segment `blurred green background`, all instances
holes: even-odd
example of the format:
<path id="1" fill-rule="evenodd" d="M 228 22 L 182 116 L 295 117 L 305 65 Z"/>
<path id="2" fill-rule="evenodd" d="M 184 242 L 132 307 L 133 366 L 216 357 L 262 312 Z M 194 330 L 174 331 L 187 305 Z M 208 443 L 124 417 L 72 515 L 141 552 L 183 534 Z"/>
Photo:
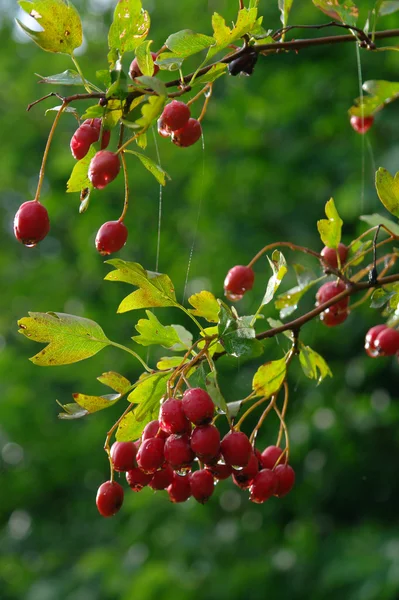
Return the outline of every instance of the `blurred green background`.
<path id="1" fill-rule="evenodd" d="M 95 379 L 105 370 L 116 370 L 133 380 L 140 372 L 137 365 L 113 348 L 86 362 L 52 369 L 37 368 L 27 359 L 41 348 L 17 334 L 16 321 L 30 310 L 67 312 L 97 319 L 111 339 L 128 344 L 140 314 L 114 315 L 126 286 L 101 281 L 108 271 L 92 242 L 101 223 L 119 217 L 123 191 L 121 180 L 93 196 L 88 213 L 78 215 L 79 197 L 65 193 L 65 183 L 74 164 L 68 144 L 76 123 L 72 116 L 65 115 L 55 136 L 42 195 L 51 217 L 51 233 L 35 250 L 28 250 L 14 240 L 11 221 L 20 203 L 33 197 L 43 150 L 52 117 L 43 115 L 51 100 L 26 113 L 26 105 L 51 89 L 38 85 L 34 74 L 51 75 L 71 67 L 68 57 L 44 53 L 17 30 L 12 18 L 19 12 L 15 2 L 0 2 L 1 53 L 0 120 L 2 147 L 0 165 L 1 243 L 0 346 L 0 597 L 4 600 L 153 600 L 260 600 L 265 598 L 299 600 L 389 600 L 399 596 L 398 451 L 398 361 L 366 359 L 362 348 L 365 330 L 381 318 L 367 307 L 353 313 L 344 325 L 331 331 L 316 323 L 304 327 L 302 339 L 325 356 L 336 376 L 317 387 L 294 366 L 291 375 L 291 400 L 287 421 L 291 432 L 292 463 L 298 475 L 295 491 L 282 500 L 273 499 L 263 505 L 251 505 L 245 493 L 223 481 L 206 507 L 194 502 L 172 506 L 164 495 L 147 489 L 140 494 L 127 493 L 124 507 L 114 519 L 100 519 L 94 502 L 97 487 L 108 475 L 108 464 L 102 448 L 105 433 L 121 412 L 119 406 L 76 422 L 59 421 L 56 401 L 71 402 L 71 392 L 108 393 Z M 347 111 L 358 91 L 355 44 L 263 58 L 252 78 L 224 78 L 218 82 L 204 123 L 205 151 L 200 144 L 183 151 L 164 140 L 158 141 L 162 164 L 173 179 L 164 191 L 159 271 L 169 273 L 182 297 L 192 242 L 197 236 L 188 279 L 188 292 L 206 288 L 221 296 L 223 279 L 230 266 L 245 263 L 264 245 L 280 238 L 320 249 L 315 223 L 332 194 L 345 221 L 344 240 L 349 241 L 366 227 L 358 221 L 359 214 L 383 211 L 374 190 L 372 159 L 395 173 L 399 157 L 398 105 L 389 106 L 378 117 L 366 143 L 349 128 Z M 129 241 L 119 256 L 155 269 L 159 192 L 156 182 L 137 162 L 131 168 L 132 205 L 128 215 Z M 159 48 L 168 35 L 185 27 L 209 34 L 211 13 L 216 10 L 232 21 L 238 4 L 232 0 L 191 0 L 183 3 L 149 0 L 143 3 L 151 13 L 154 48 Z M 87 38 L 79 60 L 88 78 L 94 82 L 96 69 L 106 68 L 106 34 L 114 2 L 107 0 L 78 1 Z M 255 365 L 220 360 L 222 392 L 230 402 L 248 393 Z M 397 79 L 399 61 L 398 53 L 362 53 L 363 79 Z M 242 313 L 255 310 L 269 274 L 265 259 L 258 264 L 256 288 L 239 304 Z M 319 23 L 327 19 L 308 2 L 298 1 L 293 6 L 291 23 Z M 279 28 L 278 2 L 260 2 L 266 28 Z M 262 434 L 259 446 L 274 443 L 277 424 L 272 417 Z M 275 339 L 265 345 L 265 359 L 282 356 Z M 156 312 L 164 323 L 176 322 L 177 313 L 163 309 Z M 380 20 L 379 28 L 398 27 L 397 15 Z M 313 297 L 304 300 L 301 311 L 312 305 Z M 149 156 L 157 157 L 150 135 Z M 288 261 L 299 260 L 287 251 Z M 270 307 L 266 316 L 277 316 Z"/>

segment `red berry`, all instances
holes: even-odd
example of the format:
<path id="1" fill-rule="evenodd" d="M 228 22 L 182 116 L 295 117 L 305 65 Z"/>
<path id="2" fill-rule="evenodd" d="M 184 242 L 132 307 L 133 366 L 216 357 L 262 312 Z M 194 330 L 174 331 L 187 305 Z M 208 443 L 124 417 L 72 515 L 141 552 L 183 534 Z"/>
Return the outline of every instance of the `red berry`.
<path id="1" fill-rule="evenodd" d="M 99 133 L 96 127 L 92 127 L 91 125 L 87 124 L 83 124 L 76 130 L 71 139 L 70 143 L 70 147 L 72 154 L 75 159 L 80 160 L 85 157 L 89 150 L 90 146 L 98 141 L 99 137 Z"/>
<path id="2" fill-rule="evenodd" d="M 164 452 L 165 458 L 175 471 L 188 466 L 193 462 L 195 456 L 190 446 L 190 441 L 187 435 L 178 436 L 173 434 L 169 436 L 165 442 L 165 448 Z"/>
<path id="3" fill-rule="evenodd" d="M 135 460 L 137 452 L 137 449 L 133 442 L 116 442 L 111 446 L 110 454 L 113 466 L 116 471 L 129 471 L 135 467 Z"/>
<path id="4" fill-rule="evenodd" d="M 184 393 L 182 400 L 182 405 L 184 413 L 188 420 L 197 425 L 202 425 L 211 422 L 214 415 L 214 404 L 209 394 L 204 390 L 200 388 L 191 388 Z"/>
<path id="5" fill-rule="evenodd" d="M 322 249 L 321 254 L 324 263 L 327 267 L 331 267 L 337 269 L 338 267 L 337 252 L 338 252 L 341 268 L 345 263 L 347 258 L 348 252 L 348 247 L 342 243 L 339 242 L 338 249 L 330 248 L 326 246 Z"/>
<path id="6" fill-rule="evenodd" d="M 207 465 L 207 469 L 210 471 L 214 478 L 220 480 L 224 480 L 228 478 L 232 473 L 233 472 L 233 468 L 229 465 L 223 464 L 215 464 L 213 465 Z"/>
<path id="7" fill-rule="evenodd" d="M 374 358 L 378 356 L 379 354 L 378 350 L 375 345 L 375 341 L 378 335 L 388 327 L 384 324 L 380 324 L 371 328 L 367 333 L 365 339 L 365 348 L 366 352 L 370 357 Z"/>
<path id="8" fill-rule="evenodd" d="M 169 434 L 160 429 L 160 425 L 158 420 L 154 420 L 150 422 L 145 426 L 145 427 L 142 434 L 142 441 L 152 437 L 162 437 L 160 438 L 165 439 L 167 438 Z"/>
<path id="9" fill-rule="evenodd" d="M 33 247 L 40 241 L 46 237 L 50 229 L 50 223 L 47 210 L 41 203 L 35 200 L 24 202 L 21 206 L 20 206 L 14 218 L 14 232 L 16 239 L 28 247 Z"/>
<path id="10" fill-rule="evenodd" d="M 162 467 L 165 461 L 164 450 L 165 441 L 163 439 L 155 437 L 156 438 L 149 438 L 142 443 L 137 454 L 137 463 L 140 469 L 148 473 L 153 473 L 157 470 Z"/>
<path id="11" fill-rule="evenodd" d="M 259 464 L 257 456 L 253 452 L 247 466 L 240 470 L 234 470 L 233 480 L 235 484 L 243 489 L 248 489 L 251 485 L 254 479 L 259 471 Z"/>
<path id="12" fill-rule="evenodd" d="M 116 482 L 107 481 L 100 486 L 97 492 L 96 503 L 98 510 L 103 517 L 111 517 L 119 511 L 123 503 L 124 493 L 122 486 Z"/>
<path id="13" fill-rule="evenodd" d="M 191 492 L 190 475 L 188 474 L 183 476 L 176 473 L 175 472 L 172 483 L 168 486 L 167 491 L 169 495 L 170 500 L 174 503 L 184 502 L 191 496 Z"/>
<path id="14" fill-rule="evenodd" d="M 204 504 L 210 497 L 213 493 L 214 489 L 214 479 L 210 471 L 206 469 L 203 469 L 193 472 L 190 477 L 191 491 L 192 496 L 200 503 Z"/>
<path id="15" fill-rule="evenodd" d="M 173 398 L 170 398 L 161 405 L 159 416 L 160 427 L 166 432 L 172 434 L 178 434 L 187 433 L 189 430 L 189 423 L 184 413 L 183 409 L 182 402 Z"/>
<path id="16" fill-rule="evenodd" d="M 349 313 L 348 311 L 344 311 L 334 312 L 329 309 L 325 311 L 320 315 L 320 319 L 325 326 L 331 327 L 336 326 L 342 323 L 347 319 Z"/>
<path id="17" fill-rule="evenodd" d="M 190 108 L 183 102 L 174 100 L 167 105 L 166 105 L 160 118 L 162 125 L 162 129 L 166 131 L 171 132 L 179 130 L 183 128 L 188 122 L 190 118 Z"/>
<path id="18" fill-rule="evenodd" d="M 375 347 L 378 352 L 379 356 L 391 356 L 399 352 L 399 331 L 390 327 L 386 327 L 377 335 L 374 343 Z"/>
<path id="19" fill-rule="evenodd" d="M 132 491 L 137 492 L 141 491 L 144 487 L 148 485 L 151 480 L 153 476 L 151 473 L 146 473 L 137 467 L 130 470 L 126 473 L 126 478 L 127 482 L 132 490 Z"/>
<path id="20" fill-rule="evenodd" d="M 275 467 L 276 463 L 282 454 L 283 452 L 281 448 L 274 446 L 269 446 L 262 452 L 260 458 L 263 468 L 268 469 L 272 469 Z"/>
<path id="21" fill-rule="evenodd" d="M 321 314 L 320 318 L 326 326 L 334 326 L 339 324 L 346 320 L 348 313 L 349 297 L 345 297 L 332 305 Z M 339 294 L 346 290 L 345 284 L 341 281 L 336 282 L 330 281 L 320 287 L 316 295 L 316 307 L 329 301 Z"/>
<path id="22" fill-rule="evenodd" d="M 128 235 L 128 230 L 122 221 L 110 221 L 103 224 L 98 231 L 96 236 L 95 243 L 97 251 L 102 255 L 108 255 L 118 251 L 125 245 Z"/>
<path id="23" fill-rule="evenodd" d="M 90 126 L 95 128 L 98 132 L 97 139 L 96 141 L 98 141 L 101 129 L 102 122 L 101 118 L 94 118 L 90 119 L 86 119 L 83 123 L 83 125 L 90 125 Z M 110 140 L 111 131 L 103 129 L 102 135 L 101 148 L 101 149 L 105 149 L 108 145 Z"/>
<path id="24" fill-rule="evenodd" d="M 160 136 L 165 138 L 170 137 L 171 133 L 171 132 L 164 127 L 161 117 L 157 122 L 157 129 Z"/>
<path id="25" fill-rule="evenodd" d="M 200 458 L 206 462 L 210 462 L 217 457 L 220 451 L 220 434 L 218 429 L 213 425 L 203 425 L 195 428 L 191 436 L 191 447 L 194 453 Z"/>
<path id="26" fill-rule="evenodd" d="M 143 75 L 138 65 L 138 62 L 136 57 L 131 63 L 129 69 L 129 74 L 132 80 L 133 78 L 139 77 Z M 152 76 L 154 76 L 158 73 L 160 69 L 158 65 L 154 63 L 154 68 Z M 157 54 L 152 52 L 151 54 L 154 61 L 157 57 Z"/>
<path id="27" fill-rule="evenodd" d="M 188 147 L 192 145 L 197 142 L 200 138 L 202 134 L 202 128 L 200 122 L 195 119 L 190 118 L 184 126 L 180 129 L 173 131 L 171 138 L 173 143 L 178 146 L 183 147 Z"/>
<path id="28" fill-rule="evenodd" d="M 116 178 L 120 170 L 120 160 L 118 154 L 109 151 L 101 150 L 94 156 L 90 163 L 88 173 L 88 177 L 93 186 L 98 189 L 103 189 Z"/>
<path id="29" fill-rule="evenodd" d="M 223 439 L 221 443 L 221 450 L 225 463 L 236 467 L 243 467 L 247 466 L 253 452 L 252 447 L 247 436 L 243 432 L 235 431 L 229 431 Z"/>
<path id="30" fill-rule="evenodd" d="M 278 482 L 277 477 L 274 471 L 267 469 L 262 469 L 255 478 L 250 489 L 250 501 L 257 503 L 263 503 L 276 493 Z"/>
<path id="31" fill-rule="evenodd" d="M 351 116 L 350 123 L 352 127 L 357 133 L 361 134 L 365 134 L 371 127 L 374 121 L 374 116 L 370 115 L 363 118 L 360 116 Z"/>
<path id="32" fill-rule="evenodd" d="M 224 282 L 224 288 L 226 297 L 232 301 L 237 301 L 241 299 L 246 292 L 252 289 L 254 282 L 255 275 L 252 268 L 246 266 L 238 265 L 228 271 L 227 275 Z"/>
<path id="33" fill-rule="evenodd" d="M 289 493 L 293 487 L 295 482 L 295 473 L 291 466 L 282 464 L 284 465 L 279 465 L 275 468 L 274 472 L 276 476 L 277 480 L 277 487 L 275 492 L 275 496 L 282 497 Z"/>
<path id="34" fill-rule="evenodd" d="M 172 482 L 174 473 L 172 469 L 169 465 L 165 465 L 162 469 L 156 472 L 152 477 L 151 481 L 149 482 L 149 486 L 153 489 L 158 491 L 166 489 Z"/>

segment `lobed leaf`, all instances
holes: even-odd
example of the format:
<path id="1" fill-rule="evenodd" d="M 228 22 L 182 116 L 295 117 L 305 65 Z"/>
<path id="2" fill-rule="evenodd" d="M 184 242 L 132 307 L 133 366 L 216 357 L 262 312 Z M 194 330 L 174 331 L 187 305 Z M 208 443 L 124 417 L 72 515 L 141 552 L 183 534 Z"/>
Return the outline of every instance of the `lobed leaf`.
<path id="1" fill-rule="evenodd" d="M 150 96 L 147 103 L 144 104 L 141 109 L 142 117 L 136 121 L 136 125 L 141 128 L 145 131 L 155 122 L 161 113 L 166 102 L 166 96 Z"/>
<path id="2" fill-rule="evenodd" d="M 212 27 L 213 27 L 215 43 L 209 48 L 206 59 L 207 61 L 210 59 L 217 53 L 245 35 L 246 34 L 250 34 L 257 24 L 257 13 L 258 11 L 256 7 L 244 8 L 239 11 L 237 20 L 234 26 L 231 28 L 227 26 L 224 18 L 215 12 L 212 17 Z"/>
<path id="3" fill-rule="evenodd" d="M 219 322 L 218 328 L 219 336 L 219 341 L 228 355 L 238 357 L 246 355 L 259 356 L 263 351 L 263 347 L 260 341 L 256 340 L 256 334 L 255 329 L 251 326 L 252 316 L 240 317 L 236 317 L 228 306 L 220 301 Z"/>
<path id="4" fill-rule="evenodd" d="M 49 344 L 43 350 L 30 359 L 35 364 L 42 366 L 51 366 L 71 364 L 91 357 L 111 343 L 105 335 L 101 327 L 92 320 L 63 313 L 42 313 L 30 312 L 29 316 L 18 321 L 20 333 L 35 341 Z"/>
<path id="5" fill-rule="evenodd" d="M 363 221 L 372 227 L 380 225 L 384 225 L 395 235 L 399 236 L 399 226 L 398 224 L 383 216 L 376 213 L 369 215 L 363 215 L 358 218 Z"/>
<path id="6" fill-rule="evenodd" d="M 299 356 L 300 363 L 304 373 L 308 378 L 317 380 L 318 385 L 320 383 L 328 376 L 332 377 L 332 372 L 323 357 L 308 346 L 302 345 Z"/>
<path id="7" fill-rule="evenodd" d="M 139 44 L 136 48 L 135 52 L 138 65 L 140 70 L 143 75 L 151 77 L 154 72 L 154 61 L 150 49 L 150 47 L 154 40 L 147 40 L 144 42 Z"/>
<path id="8" fill-rule="evenodd" d="M 83 39 L 82 26 L 79 14 L 73 5 L 67 0 L 19 0 L 20 7 L 40 25 L 42 29 L 41 31 L 34 31 L 17 19 L 16 20 L 18 24 L 37 45 L 46 51 L 56 53 L 62 53 L 72 55 L 74 50 L 82 45 Z"/>
<path id="9" fill-rule="evenodd" d="M 328 220 L 324 219 L 317 222 L 317 226 L 322 243 L 327 247 L 337 249 L 341 239 L 341 235 L 343 222 L 338 213 L 333 199 L 332 198 L 325 204 L 325 212 Z"/>
<path id="10" fill-rule="evenodd" d="M 128 262 L 118 259 L 114 259 L 105 262 L 115 267 L 115 270 L 109 273 L 104 279 L 108 281 L 118 281 L 127 283 L 139 288 L 139 289 L 128 295 L 121 303 L 118 308 L 118 313 L 122 313 L 141 308 L 150 308 L 172 306 L 179 306 L 177 302 L 174 287 L 170 279 L 167 275 L 146 271 L 142 266 L 137 263 Z"/>
<path id="11" fill-rule="evenodd" d="M 141 0 L 119 0 L 114 10 L 113 21 L 109 30 L 108 41 L 110 52 L 108 56 L 111 66 L 115 64 L 117 56 L 122 57 L 126 52 L 133 51 L 144 41 L 148 34 L 150 27 L 150 17 L 148 12 L 142 8 L 142 4 Z"/>
<path id="12" fill-rule="evenodd" d="M 130 381 L 126 378 L 118 373 L 113 371 L 109 371 L 102 374 L 101 376 L 97 377 L 97 380 L 109 387 L 121 395 L 126 393 L 132 385 Z"/>
<path id="13" fill-rule="evenodd" d="M 176 344 L 180 343 L 180 339 L 174 327 L 162 325 L 155 315 L 150 311 L 146 310 L 147 319 L 140 319 L 135 327 L 139 334 L 138 336 L 133 336 L 132 338 L 135 342 L 144 346 L 148 346 L 156 344 L 166 348 L 170 348 Z"/>
<path id="14" fill-rule="evenodd" d="M 166 186 L 166 179 L 170 179 L 169 175 L 157 164 L 151 159 L 147 156 L 141 153 L 135 151 L 129 150 L 125 150 L 125 152 L 134 155 L 138 157 L 140 161 L 143 165 L 155 178 L 161 185 Z"/>
<path id="15" fill-rule="evenodd" d="M 393 177 L 385 168 L 380 167 L 376 173 L 376 177 L 375 182 L 377 193 L 381 202 L 388 211 L 395 216 L 399 218 L 399 172 Z"/>
<path id="16" fill-rule="evenodd" d="M 352 0 L 313 0 L 313 4 L 328 16 L 334 20 L 343 22 L 343 23 L 351 25 L 356 25 L 357 20 L 359 13 L 358 9 Z"/>
<path id="17" fill-rule="evenodd" d="M 280 389 L 286 377 L 286 365 L 285 358 L 284 358 L 270 362 L 267 362 L 258 369 L 254 376 L 252 386 L 257 395 L 266 397 L 267 398 L 271 396 Z"/>
<path id="18" fill-rule="evenodd" d="M 195 308 L 193 309 L 189 309 L 192 315 L 204 318 L 208 321 L 213 323 L 217 323 L 219 319 L 219 313 L 220 307 L 218 302 L 215 296 L 210 292 L 204 290 L 198 293 L 192 295 L 188 298 L 188 302 Z"/>
<path id="19" fill-rule="evenodd" d="M 91 414 L 110 407 L 114 405 L 122 396 L 121 394 L 112 394 L 101 396 L 90 396 L 85 394 L 77 393 L 72 394 L 75 401 L 78 405 L 87 411 L 87 413 Z"/>
<path id="20" fill-rule="evenodd" d="M 203 34 L 199 34 L 187 29 L 185 29 L 169 36 L 164 45 L 177 56 L 183 58 L 196 54 L 212 46 L 215 42 L 214 38 Z"/>

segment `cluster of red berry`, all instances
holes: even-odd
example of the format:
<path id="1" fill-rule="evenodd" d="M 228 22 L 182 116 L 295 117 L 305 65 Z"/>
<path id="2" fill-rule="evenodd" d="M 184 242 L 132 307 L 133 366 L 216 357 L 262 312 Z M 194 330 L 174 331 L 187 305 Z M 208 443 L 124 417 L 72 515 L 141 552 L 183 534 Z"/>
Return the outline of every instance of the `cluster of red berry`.
<path id="1" fill-rule="evenodd" d="M 114 471 L 126 472 L 126 479 L 131 489 L 136 492 L 141 491 L 147 485 L 155 490 L 166 490 L 172 503 L 184 502 L 192 495 L 199 503 L 205 503 L 212 494 L 216 483 L 231 476 L 235 484 L 242 489 L 249 489 L 251 502 L 262 503 L 274 495 L 280 497 L 286 495 L 294 486 L 295 474 L 291 466 L 285 463 L 283 450 L 275 446 L 270 446 L 261 453 L 253 447 L 245 433 L 231 429 L 221 441 L 219 431 L 212 421 L 215 409 L 212 399 L 207 392 L 200 388 L 191 388 L 184 393 L 182 399 L 170 398 L 161 405 L 159 419 L 147 424 L 140 439 L 135 442 L 115 442 L 109 451 Z M 117 513 L 123 503 L 124 491 L 120 484 L 112 480 L 101 484 L 97 494 L 97 506 L 101 516 L 108 517 Z M 192 468 L 197 458 L 199 467 L 196 471 Z"/>
<path id="2" fill-rule="evenodd" d="M 201 137 L 202 133 L 201 123 L 190 116 L 190 108 L 183 102 L 174 100 L 164 108 L 163 112 L 158 121 L 158 133 L 163 137 L 171 137 L 172 142 L 177 146 L 186 147 L 190 146 L 197 142 Z"/>
<path id="3" fill-rule="evenodd" d="M 369 357 L 375 358 L 385 356 L 390 356 L 399 355 L 399 331 L 384 324 L 380 324 L 371 328 L 366 334 L 365 343 L 365 349 Z"/>

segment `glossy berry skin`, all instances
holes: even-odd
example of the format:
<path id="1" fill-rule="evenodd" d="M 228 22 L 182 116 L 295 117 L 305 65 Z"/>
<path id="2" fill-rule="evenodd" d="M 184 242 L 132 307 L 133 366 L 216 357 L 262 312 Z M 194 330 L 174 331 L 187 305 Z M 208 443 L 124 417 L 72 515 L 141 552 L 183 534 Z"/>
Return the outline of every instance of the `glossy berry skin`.
<path id="1" fill-rule="evenodd" d="M 214 414 L 215 407 L 211 397 L 206 391 L 201 388 L 191 388 L 184 393 L 181 403 L 184 413 L 188 420 L 197 425 L 203 425 L 212 421 Z"/>
<path id="2" fill-rule="evenodd" d="M 228 271 L 227 275 L 224 282 L 224 288 L 226 297 L 232 301 L 237 301 L 241 299 L 246 292 L 252 289 L 254 283 L 255 275 L 252 268 L 246 266 L 238 265 Z"/>
<path id="3" fill-rule="evenodd" d="M 324 263 L 327 267 L 331 267 L 336 269 L 338 268 L 337 251 L 339 256 L 341 267 L 345 264 L 347 258 L 348 252 L 348 248 L 344 243 L 340 243 L 337 249 L 331 248 L 326 246 L 322 249 L 321 254 Z"/>
<path id="4" fill-rule="evenodd" d="M 274 471 L 267 469 L 262 469 L 254 479 L 250 489 L 250 501 L 257 503 L 263 503 L 276 493 L 278 482 L 277 476 Z"/>
<path id="5" fill-rule="evenodd" d="M 262 452 L 260 458 L 263 468 L 268 469 L 273 469 L 275 466 L 278 459 L 279 459 L 283 452 L 281 448 L 274 446 L 269 446 Z"/>
<path id="6" fill-rule="evenodd" d="M 329 327 L 338 325 L 345 321 L 348 316 L 349 297 L 345 297 L 321 313 L 320 318 L 323 323 Z M 316 295 L 316 307 L 329 301 L 346 289 L 345 284 L 341 281 L 336 282 L 332 281 L 326 283 L 322 286 L 321 286 Z"/>
<path id="7" fill-rule="evenodd" d="M 161 118 L 158 119 L 157 124 L 157 129 L 158 133 L 160 136 L 165 138 L 170 137 L 171 133 L 170 131 L 165 128 L 161 116 Z"/>
<path id="8" fill-rule="evenodd" d="M 157 470 L 162 467 L 165 461 L 164 454 L 164 448 L 165 442 L 163 439 L 155 437 L 156 438 L 149 438 L 142 443 L 137 454 L 137 463 L 140 469 L 148 473 L 153 473 Z"/>
<path id="9" fill-rule="evenodd" d="M 239 487 L 243 489 L 248 489 L 252 483 L 259 471 L 259 464 L 257 456 L 253 452 L 247 466 L 240 470 L 234 470 L 233 480 L 235 484 Z"/>
<path id="10" fill-rule="evenodd" d="M 289 493 L 293 487 L 295 482 L 295 473 L 290 465 L 278 465 L 275 469 L 274 473 L 275 473 L 277 480 L 277 487 L 275 492 L 275 496 L 282 497 Z"/>
<path id="11" fill-rule="evenodd" d="M 81 126 L 76 130 L 71 139 L 70 146 L 72 154 L 75 159 L 80 160 L 85 157 L 88 152 L 91 145 L 99 140 L 101 129 L 101 118 L 86 119 Z M 109 145 L 111 131 L 107 130 L 104 130 L 102 136 L 101 149 L 105 149 Z"/>
<path id="12" fill-rule="evenodd" d="M 173 398 L 170 398 L 161 405 L 159 416 L 160 427 L 166 432 L 170 434 L 181 434 L 189 432 L 189 423 L 184 413 L 183 409 L 182 402 Z"/>
<path id="13" fill-rule="evenodd" d="M 202 128 L 200 122 L 195 119 L 191 118 L 187 121 L 184 127 L 173 132 L 171 138 L 173 143 L 178 146 L 183 147 L 188 147 L 194 144 L 201 138 L 202 132 Z"/>
<path id="14" fill-rule="evenodd" d="M 48 213 L 45 207 L 39 202 L 35 200 L 24 202 L 21 206 L 20 206 L 14 218 L 14 232 L 16 239 L 28 247 L 34 247 L 37 243 L 45 238 L 50 229 L 50 223 Z"/>
<path id="15" fill-rule="evenodd" d="M 203 469 L 196 471 L 190 475 L 191 494 L 199 503 L 204 504 L 210 498 L 213 493 L 214 489 L 214 479 L 210 471 L 206 469 Z"/>
<path id="16" fill-rule="evenodd" d="M 152 437 L 159 437 L 163 439 L 165 439 L 170 435 L 161 429 L 160 430 L 160 425 L 158 420 L 154 420 L 150 422 L 145 426 L 145 427 L 142 434 L 142 441 Z"/>
<path id="17" fill-rule="evenodd" d="M 374 344 L 379 356 L 391 356 L 397 354 L 399 351 L 399 331 L 389 327 L 385 327 L 376 337 Z"/>
<path id="18" fill-rule="evenodd" d="M 188 106 L 183 102 L 177 100 L 173 100 L 172 102 L 166 105 L 160 118 L 162 125 L 162 129 L 169 132 L 173 132 L 183 128 L 188 122 L 190 118 L 190 110 Z"/>
<path id="19" fill-rule="evenodd" d="M 123 503 L 124 493 L 122 486 L 116 482 L 107 481 L 100 486 L 97 492 L 96 503 L 99 513 L 104 517 L 111 517 L 119 511 Z"/>
<path id="20" fill-rule="evenodd" d="M 128 471 L 136 467 L 136 460 L 137 449 L 133 442 L 116 442 L 111 446 L 110 454 L 113 466 L 116 471 L 123 472 Z"/>
<path id="21" fill-rule="evenodd" d="M 116 178 L 119 173 L 121 166 L 119 156 L 111 151 L 101 150 L 94 156 L 90 163 L 88 173 L 88 177 L 93 186 L 98 189 L 103 189 Z"/>
<path id="22" fill-rule="evenodd" d="M 102 255 L 109 255 L 120 250 L 126 243 L 128 235 L 128 230 L 122 221 L 110 221 L 103 224 L 98 231 L 95 240 L 95 245 L 98 252 Z"/>
<path id="23" fill-rule="evenodd" d="M 350 119 L 350 123 L 352 127 L 357 133 L 361 134 L 365 134 L 372 126 L 374 121 L 374 117 L 372 116 L 366 116 L 363 118 L 360 116 L 352 116 Z"/>
<path id="24" fill-rule="evenodd" d="M 173 434 L 169 436 L 165 442 L 165 447 L 164 454 L 165 458 L 174 470 L 178 470 L 188 466 L 193 462 L 195 456 L 190 446 L 190 441 L 187 435 L 178 436 Z"/>
<path id="25" fill-rule="evenodd" d="M 190 475 L 188 474 L 183 476 L 175 473 L 173 479 L 172 483 L 168 486 L 167 491 L 171 502 L 176 503 L 185 502 L 191 495 L 191 490 Z"/>
<path id="26" fill-rule="evenodd" d="M 331 310 L 327 310 L 320 315 L 320 320 L 328 327 L 333 327 L 342 324 L 347 318 L 349 316 L 349 312 L 347 311 L 332 312 Z"/>
<path id="27" fill-rule="evenodd" d="M 86 119 L 83 123 L 82 125 L 90 125 L 90 126 L 95 128 L 98 132 L 97 140 L 95 141 L 98 141 L 101 129 L 102 122 L 101 118 L 94 118 L 90 119 Z M 105 149 L 108 145 L 110 140 L 111 131 L 103 129 L 102 135 L 101 148 L 101 149 Z"/>
<path id="28" fill-rule="evenodd" d="M 233 431 L 229 431 L 223 439 L 221 443 L 221 450 L 225 463 L 235 467 L 246 467 L 248 464 L 253 452 L 252 447 L 247 436 L 243 432 Z"/>
<path id="29" fill-rule="evenodd" d="M 129 470 L 126 474 L 126 479 L 128 484 L 132 490 L 132 491 L 137 492 L 141 491 L 144 487 L 148 485 L 152 479 L 153 474 L 144 472 L 140 468 L 136 467 L 136 468 Z"/>
<path id="30" fill-rule="evenodd" d="M 218 456 L 220 451 L 220 434 L 218 429 L 213 425 L 208 425 L 198 426 L 193 430 L 190 442 L 192 450 L 198 457 L 206 462 L 210 462 Z"/>
<path id="31" fill-rule="evenodd" d="M 130 76 L 132 80 L 137 77 L 139 77 L 143 75 L 138 65 L 138 62 L 136 57 L 131 63 L 129 69 L 129 76 Z M 158 73 L 160 69 L 158 65 L 154 63 L 154 68 L 152 76 L 154 76 Z M 157 54 L 152 52 L 151 54 L 154 61 L 157 57 Z"/>
<path id="32" fill-rule="evenodd" d="M 153 475 L 149 485 L 153 490 L 160 491 L 165 489 L 172 483 L 173 479 L 174 473 L 172 469 L 169 465 L 165 465 L 162 469 L 158 471 Z"/>
<path id="33" fill-rule="evenodd" d="M 380 324 L 371 328 L 367 333 L 365 339 L 365 348 L 366 352 L 371 358 L 375 358 L 379 356 L 379 352 L 375 345 L 375 342 L 378 335 L 388 327 L 384 324 Z"/>

